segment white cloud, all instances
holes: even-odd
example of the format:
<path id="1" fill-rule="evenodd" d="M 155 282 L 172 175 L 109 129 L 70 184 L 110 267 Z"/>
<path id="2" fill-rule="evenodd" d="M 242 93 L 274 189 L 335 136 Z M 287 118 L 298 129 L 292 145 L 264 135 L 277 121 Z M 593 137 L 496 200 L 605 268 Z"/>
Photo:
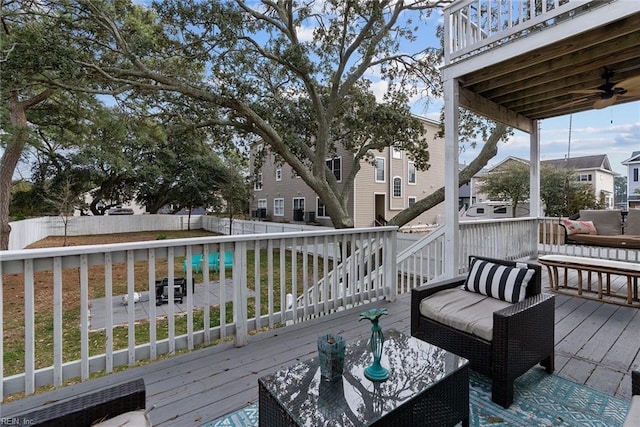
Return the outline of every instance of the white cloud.
<path id="1" fill-rule="evenodd" d="M 296 29 L 297 36 L 300 42 L 309 42 L 313 40 L 313 34 L 314 28 L 301 26 L 297 26 Z"/>

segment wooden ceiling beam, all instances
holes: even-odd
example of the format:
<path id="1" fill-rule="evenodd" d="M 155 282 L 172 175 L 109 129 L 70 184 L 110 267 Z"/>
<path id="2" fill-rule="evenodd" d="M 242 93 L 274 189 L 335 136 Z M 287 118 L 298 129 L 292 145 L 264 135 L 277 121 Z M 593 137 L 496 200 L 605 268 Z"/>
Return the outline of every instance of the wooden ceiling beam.
<path id="1" fill-rule="evenodd" d="M 592 46 L 601 45 L 607 41 L 632 33 L 637 33 L 640 26 L 640 14 L 635 14 L 618 21 L 608 24 L 584 34 L 580 34 L 542 49 L 543 53 L 528 53 L 514 58 L 509 62 L 491 66 L 465 76 L 460 80 L 465 88 L 518 71 L 523 71 L 523 75 L 529 75 L 529 68 L 534 67 L 541 62 L 541 57 L 545 61 L 551 61 L 587 49 Z"/>
<path id="2" fill-rule="evenodd" d="M 530 134 L 533 130 L 533 126 L 531 120 L 527 117 L 518 114 L 506 108 L 476 94 L 460 86 L 459 95 L 459 104 L 463 107 L 483 116 L 523 131 Z"/>
<path id="3" fill-rule="evenodd" d="M 572 61 L 558 60 L 553 67 L 548 63 L 541 64 L 541 68 L 550 68 L 545 74 L 533 72 L 531 77 L 523 80 L 514 81 L 513 78 L 519 78 L 519 73 L 511 74 L 505 77 L 503 85 L 490 90 L 482 90 L 482 86 L 474 86 L 469 89 L 491 99 L 507 96 L 512 93 L 533 88 L 556 87 L 561 85 L 567 90 L 575 90 L 593 88 L 603 84 L 602 75 L 605 67 L 614 72 L 619 69 L 631 68 L 635 65 L 640 69 L 640 32 L 638 32 L 637 44 L 631 47 L 627 47 L 621 51 L 614 51 L 608 50 L 604 46 L 602 50 L 608 52 L 598 57 L 576 58 Z M 558 65 L 562 63 L 562 68 Z M 639 70 L 635 70 L 636 75 Z"/>
<path id="4" fill-rule="evenodd" d="M 582 71 L 593 70 L 610 64 L 632 58 L 637 58 L 640 51 L 640 31 L 625 35 L 605 43 L 593 46 L 580 53 L 572 53 L 559 57 L 541 60 L 529 68 L 526 73 L 520 72 L 512 72 L 504 77 L 509 77 L 509 83 L 523 85 L 523 87 L 532 86 L 543 79 L 556 77 L 561 78 Z M 464 85 L 469 89 L 483 94 L 489 91 L 501 88 L 500 79 L 492 79 L 472 86 Z M 602 74 L 602 70 L 595 73 L 598 78 Z M 538 56 L 542 57 L 545 52 L 540 52 Z M 508 68 L 509 64 L 505 63 L 503 68 Z"/>

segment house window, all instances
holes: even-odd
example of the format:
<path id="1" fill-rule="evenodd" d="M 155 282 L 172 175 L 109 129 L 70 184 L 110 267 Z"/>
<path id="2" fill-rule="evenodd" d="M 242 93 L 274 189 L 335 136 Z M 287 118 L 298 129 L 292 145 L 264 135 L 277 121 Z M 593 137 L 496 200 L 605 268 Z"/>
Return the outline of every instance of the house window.
<path id="1" fill-rule="evenodd" d="M 263 188 L 263 175 L 261 172 L 256 175 L 256 179 L 254 183 L 254 190 L 257 191 L 261 191 Z"/>
<path id="2" fill-rule="evenodd" d="M 328 215 L 326 211 L 326 208 L 324 204 L 318 196 L 316 204 L 317 205 L 316 210 L 316 217 L 327 217 Z"/>
<path id="3" fill-rule="evenodd" d="M 414 196 L 409 196 L 408 199 L 408 207 L 411 207 L 415 205 L 416 203 L 416 197 Z"/>
<path id="4" fill-rule="evenodd" d="M 334 157 L 336 158 L 328 159 L 326 160 L 326 164 L 328 168 L 332 171 L 335 177 L 338 182 L 341 182 L 341 157 Z"/>
<path id="5" fill-rule="evenodd" d="M 293 209 L 295 210 L 297 209 L 304 210 L 305 204 L 305 199 L 303 198 L 293 198 Z"/>
<path id="6" fill-rule="evenodd" d="M 592 181 L 592 174 L 580 174 L 579 177 L 579 181 L 584 182 L 588 182 Z"/>
<path id="7" fill-rule="evenodd" d="M 284 199 L 282 198 L 276 198 L 278 199 L 274 199 L 274 216 L 284 216 Z"/>
<path id="8" fill-rule="evenodd" d="M 634 182 L 638 182 L 639 180 L 639 170 L 638 168 L 634 168 L 633 173 L 633 180 Z"/>
<path id="9" fill-rule="evenodd" d="M 380 157 L 376 157 L 375 160 L 375 182 L 385 182 L 385 159 Z"/>
<path id="10" fill-rule="evenodd" d="M 392 147 L 392 158 L 396 159 L 400 159 L 402 158 L 402 154 L 401 150 L 395 147 Z"/>
<path id="11" fill-rule="evenodd" d="M 277 167 L 275 171 L 275 177 L 276 181 L 281 181 L 282 179 L 282 169 L 281 167 Z"/>
<path id="12" fill-rule="evenodd" d="M 256 218 L 266 218 L 267 214 L 267 199 L 258 199 L 257 204 L 257 211 L 252 216 Z"/>
<path id="13" fill-rule="evenodd" d="M 413 162 L 409 162 L 408 165 L 408 184 L 416 184 L 416 170 L 415 163 Z"/>
<path id="14" fill-rule="evenodd" d="M 399 177 L 394 177 L 393 180 L 393 197 L 396 198 L 402 197 L 402 179 Z"/>

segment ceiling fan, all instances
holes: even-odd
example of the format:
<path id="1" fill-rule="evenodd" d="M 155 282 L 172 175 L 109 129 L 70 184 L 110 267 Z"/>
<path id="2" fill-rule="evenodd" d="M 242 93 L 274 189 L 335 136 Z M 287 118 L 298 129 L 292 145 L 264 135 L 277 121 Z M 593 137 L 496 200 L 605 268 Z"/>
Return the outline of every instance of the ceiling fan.
<path id="1" fill-rule="evenodd" d="M 632 97 L 640 96 L 640 75 L 631 77 L 614 83 L 610 80 L 614 74 L 611 70 L 605 69 L 602 77 L 606 82 L 594 89 L 590 89 L 570 91 L 569 93 L 590 95 L 589 97 L 580 99 L 572 102 L 571 104 L 583 103 L 586 100 L 595 98 L 593 104 L 593 108 L 600 109 L 613 105 L 619 97 L 631 96 Z"/>

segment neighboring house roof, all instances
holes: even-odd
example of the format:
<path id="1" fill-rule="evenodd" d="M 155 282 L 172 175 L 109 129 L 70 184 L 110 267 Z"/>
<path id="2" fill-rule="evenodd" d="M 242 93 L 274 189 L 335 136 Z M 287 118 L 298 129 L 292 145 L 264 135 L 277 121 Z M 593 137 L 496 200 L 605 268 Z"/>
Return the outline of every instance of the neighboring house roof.
<path id="1" fill-rule="evenodd" d="M 486 173 L 498 168 L 502 165 L 508 162 L 512 161 L 516 161 L 524 164 L 529 165 L 529 161 L 528 160 L 513 156 L 508 156 L 494 166 L 486 170 Z M 477 176 L 481 175 L 480 174 L 479 172 L 476 176 Z M 485 169 L 482 170 L 485 171 Z"/>
<path id="2" fill-rule="evenodd" d="M 541 161 L 541 166 L 551 166 L 559 168 L 563 168 L 579 170 L 588 169 L 602 169 L 614 173 L 611 168 L 608 158 L 606 154 L 599 154 L 601 155 L 596 155 L 577 157 L 566 159 L 558 159 Z"/>
<path id="3" fill-rule="evenodd" d="M 633 152 L 631 157 L 621 162 L 623 165 L 627 165 L 635 163 L 640 163 L 640 151 L 636 151 L 634 152 Z"/>

